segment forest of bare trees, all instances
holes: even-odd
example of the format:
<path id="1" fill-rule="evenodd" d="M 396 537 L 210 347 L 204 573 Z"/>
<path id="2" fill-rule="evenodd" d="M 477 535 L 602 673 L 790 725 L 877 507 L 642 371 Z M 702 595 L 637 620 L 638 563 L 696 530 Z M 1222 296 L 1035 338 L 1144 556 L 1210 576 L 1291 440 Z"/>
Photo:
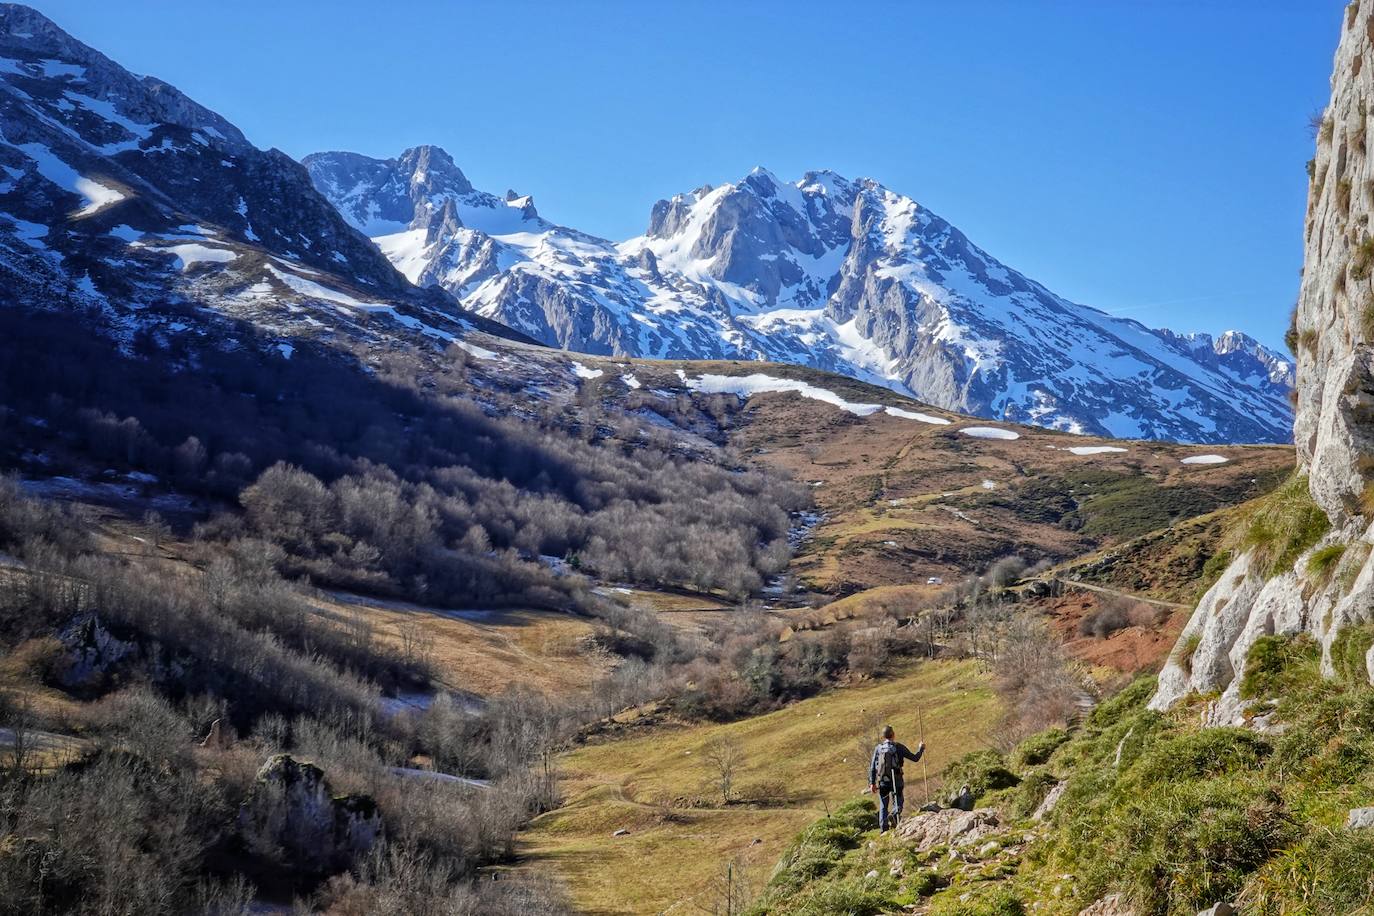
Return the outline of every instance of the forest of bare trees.
<path id="1" fill-rule="evenodd" d="M 550 559 L 603 578 L 748 595 L 787 565 L 789 515 L 810 501 L 804 489 L 708 455 L 676 455 L 672 436 L 643 435 L 643 424 L 626 415 L 604 429 L 582 411 L 539 410 L 496 390 L 474 399 L 461 349 L 433 359 L 412 353 L 389 354 L 364 370 L 357 357 L 302 346 L 287 360 L 245 324 L 215 341 L 190 333 L 137 336 L 132 358 L 101 334 L 55 316 L 4 310 L 0 315 L 0 427 L 119 468 L 147 473 L 224 507 L 201 529 L 203 536 L 227 542 L 253 537 L 280 547 L 278 571 L 334 586 L 400 594 L 420 600 L 479 606 L 520 603 L 574 608 L 580 580 L 551 574 Z"/>

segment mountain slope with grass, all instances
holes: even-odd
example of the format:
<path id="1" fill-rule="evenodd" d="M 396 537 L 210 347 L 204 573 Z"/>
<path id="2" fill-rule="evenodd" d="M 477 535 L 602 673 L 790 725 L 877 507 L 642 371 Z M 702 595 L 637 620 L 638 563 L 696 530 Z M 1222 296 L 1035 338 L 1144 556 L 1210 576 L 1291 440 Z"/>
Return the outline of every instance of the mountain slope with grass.
<path id="1" fill-rule="evenodd" d="M 1208 540 L 1211 555 L 1193 584 L 1204 590 L 1157 677 L 1141 677 L 1079 719 L 955 762 L 942 776 L 971 787 L 975 812 L 918 814 L 894 837 L 874 838 L 872 812 L 856 804 L 805 829 L 781 859 L 756 913 L 814 912 L 972 914 L 1060 913 L 1099 916 L 1241 913 L 1366 914 L 1374 911 L 1374 612 L 1371 600 L 1368 404 L 1370 400 L 1369 279 L 1367 117 L 1372 78 L 1363 63 L 1374 50 L 1374 4 L 1357 0 L 1345 7 L 1328 106 L 1318 131 L 1306 228 L 1307 260 L 1291 338 L 1298 353 L 1297 469 L 1279 486 L 1249 503 L 1180 526 L 1173 536 L 1145 535 L 1059 568 L 1103 588 L 1146 584 L 1133 576 L 1141 567 L 1170 568 L 1190 540 Z"/>
<path id="2" fill-rule="evenodd" d="M 783 856 L 753 912 L 774 914 L 915 912 L 985 916 L 1024 914 L 1195 914 L 1224 903 L 1243 913 L 1359 914 L 1374 906 L 1374 835 L 1360 819 L 1374 801 L 1370 711 L 1374 696 L 1359 663 L 1332 680 L 1320 674 L 1318 647 L 1311 641 L 1267 637 L 1252 650 L 1249 695 L 1274 701 L 1269 729 L 1199 728 L 1196 703 L 1163 714 L 1147 709 L 1154 678 L 1141 679 L 1095 710 L 1077 729 L 1044 731 L 1003 755 L 988 750 L 954 761 L 943 775 L 974 786 L 981 827 L 930 838 L 930 822 L 946 814 L 911 816 L 896 836 L 877 837 L 872 803 L 859 800 L 804 829 Z"/>

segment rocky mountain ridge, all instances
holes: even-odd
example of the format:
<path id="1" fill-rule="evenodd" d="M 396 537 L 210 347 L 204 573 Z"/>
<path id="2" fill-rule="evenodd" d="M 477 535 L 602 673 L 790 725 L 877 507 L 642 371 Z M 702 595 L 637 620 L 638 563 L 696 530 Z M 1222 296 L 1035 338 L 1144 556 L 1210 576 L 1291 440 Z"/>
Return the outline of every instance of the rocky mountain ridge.
<path id="1" fill-rule="evenodd" d="M 589 353 L 664 358 L 760 359 L 809 365 L 888 386 L 948 410 L 1093 434 L 1188 441 L 1285 441 L 1289 434 L 1292 363 L 1245 335 L 1176 335 L 1069 302 L 992 258 L 939 216 L 870 179 L 850 180 L 828 171 L 810 172 L 792 183 L 759 168 L 737 182 L 699 189 L 654 204 L 645 235 L 617 244 L 551 223 L 538 215 L 531 198 L 510 192 L 504 199 L 475 189 L 445 151 L 421 146 L 388 161 L 342 152 L 313 154 L 303 160 L 318 188 L 414 282 L 448 289 L 468 309 L 551 345 Z"/>
<path id="2" fill-rule="evenodd" d="M 0 7 L 0 267 L 7 304 L 72 311 L 102 323 L 115 335 L 213 334 L 216 320 L 248 320 L 283 341 L 283 354 L 299 340 L 340 334 L 363 341 L 394 337 L 454 341 L 470 328 L 501 329 L 462 311 L 443 290 L 414 288 L 364 235 L 353 229 L 314 187 L 303 167 L 278 150 L 258 150 L 230 123 L 159 79 L 135 76 L 26 6 L 5 4 Z M 188 308 L 199 320 L 185 322 Z"/>

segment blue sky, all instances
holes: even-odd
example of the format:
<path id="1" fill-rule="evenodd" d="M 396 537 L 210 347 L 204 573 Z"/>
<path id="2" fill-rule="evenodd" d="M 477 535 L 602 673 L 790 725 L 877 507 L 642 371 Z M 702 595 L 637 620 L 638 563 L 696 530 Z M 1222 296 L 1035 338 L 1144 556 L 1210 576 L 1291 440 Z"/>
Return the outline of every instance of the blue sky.
<path id="1" fill-rule="evenodd" d="M 733 180 L 760 164 L 789 180 L 814 167 L 873 177 L 944 215 L 990 253 L 1067 297 L 1158 326 L 1215 332 L 1236 326 L 1278 346 L 1297 290 L 1311 113 L 1324 105 L 1344 0 L 954 0 L 884 4 L 781 2 L 368 2 L 93 0 L 33 0 L 36 7 L 131 70 L 160 76 L 239 125 L 254 142 L 300 156 L 319 149 L 348 149 L 384 157 L 421 142 L 444 145 L 478 187 L 532 193 L 545 217 L 616 239 L 642 233 L 653 201 L 696 186 Z"/>

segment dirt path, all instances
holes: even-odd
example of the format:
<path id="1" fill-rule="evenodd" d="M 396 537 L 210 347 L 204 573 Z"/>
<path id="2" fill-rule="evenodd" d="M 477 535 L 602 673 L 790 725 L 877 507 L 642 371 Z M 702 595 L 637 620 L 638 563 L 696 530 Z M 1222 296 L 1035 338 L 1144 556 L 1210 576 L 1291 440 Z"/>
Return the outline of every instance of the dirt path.
<path id="1" fill-rule="evenodd" d="M 1184 609 L 1190 609 L 1192 605 L 1173 602 L 1148 597 L 1105 586 L 1087 583 L 1079 580 L 1057 577 L 1054 581 L 1070 587 L 1077 588 L 1101 594 L 1119 597 L 1171 610 Z"/>

